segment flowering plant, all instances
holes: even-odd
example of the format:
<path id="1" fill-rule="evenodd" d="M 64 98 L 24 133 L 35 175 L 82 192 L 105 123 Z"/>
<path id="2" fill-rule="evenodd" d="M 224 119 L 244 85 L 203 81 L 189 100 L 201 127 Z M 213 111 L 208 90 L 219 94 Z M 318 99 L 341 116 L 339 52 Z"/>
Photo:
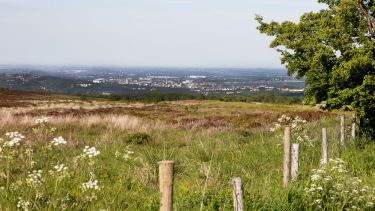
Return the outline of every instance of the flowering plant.
<path id="1" fill-rule="evenodd" d="M 290 126 L 292 130 L 292 135 L 296 138 L 296 142 L 299 143 L 306 142 L 311 144 L 312 139 L 308 136 L 304 126 L 307 122 L 307 120 L 305 120 L 298 116 L 294 117 L 288 116 L 284 114 L 282 116 L 278 118 L 277 122 L 274 127 L 270 128 L 270 132 L 275 132 L 280 129 L 284 126 Z"/>
<path id="2" fill-rule="evenodd" d="M 356 177 L 352 177 L 345 168 L 343 160 L 337 158 L 335 159 L 330 159 L 327 165 L 321 165 L 319 169 L 312 170 L 312 174 L 308 185 L 305 189 L 305 198 L 313 209 L 324 210 L 333 210 L 337 209 L 342 210 L 361 210 L 366 209 L 371 210 L 375 209 L 374 202 L 375 201 L 374 188 L 371 188 L 363 184 L 362 180 Z"/>

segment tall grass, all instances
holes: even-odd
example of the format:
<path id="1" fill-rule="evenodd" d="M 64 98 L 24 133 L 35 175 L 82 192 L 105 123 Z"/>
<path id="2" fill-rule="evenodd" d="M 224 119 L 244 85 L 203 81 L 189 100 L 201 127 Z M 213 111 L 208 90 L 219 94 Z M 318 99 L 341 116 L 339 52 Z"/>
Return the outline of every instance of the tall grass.
<path id="1" fill-rule="evenodd" d="M 265 129 L 255 129 L 250 132 L 216 128 L 198 128 L 188 129 L 175 127 L 169 128 L 156 120 L 150 121 L 127 115 L 96 115 L 83 118 L 75 117 L 54 117 L 46 124 L 34 124 L 37 117 L 25 116 L 18 116 L 16 120 L 4 118 L 6 124 L 0 128 L 1 145 L 0 180 L 0 210 L 13 210 L 26 208 L 33 210 L 156 210 L 159 206 L 158 173 L 157 161 L 167 159 L 176 161 L 174 206 L 175 210 L 232 210 L 231 177 L 240 176 L 243 181 L 246 210 L 307 210 L 316 209 L 306 196 L 305 189 L 311 182 L 312 169 L 320 168 L 321 150 L 321 130 L 323 126 L 328 128 L 329 158 L 342 157 L 349 176 L 360 177 L 368 187 L 375 187 L 374 177 L 375 157 L 375 144 L 359 145 L 360 139 L 353 140 L 349 139 L 345 151 L 339 152 L 339 130 L 338 118 L 327 117 L 305 125 L 305 129 L 311 140 L 300 144 L 300 174 L 297 181 L 291 183 L 289 188 L 282 188 L 282 172 L 283 154 L 282 131 L 270 132 Z M 9 148 L 4 145 L 10 138 L 4 135 L 8 131 L 18 131 L 26 137 L 21 141 L 19 146 Z M 129 142 L 129 133 L 142 132 L 150 136 L 151 140 L 147 142 Z M 93 147 L 101 153 L 93 157 L 85 155 L 85 146 Z M 55 146 L 51 143 L 53 139 L 62 136 L 67 143 Z M 68 169 L 56 171 L 61 163 Z M 32 171 L 42 171 L 40 176 Z M 30 178 L 41 181 L 33 183 Z M 339 209 L 331 205 L 330 210 Z"/>

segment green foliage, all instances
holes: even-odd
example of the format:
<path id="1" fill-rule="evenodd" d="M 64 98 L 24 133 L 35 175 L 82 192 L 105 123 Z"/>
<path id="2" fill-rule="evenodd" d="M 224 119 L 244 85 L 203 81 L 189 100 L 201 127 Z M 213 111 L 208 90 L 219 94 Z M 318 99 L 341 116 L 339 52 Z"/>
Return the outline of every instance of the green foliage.
<path id="1" fill-rule="evenodd" d="M 0 87 L 0 92 L 9 91 L 9 89 L 4 87 Z"/>
<path id="2" fill-rule="evenodd" d="M 126 136 L 125 141 L 127 143 L 137 144 L 142 145 L 150 143 L 152 141 L 152 137 L 149 134 L 140 132 L 135 132 L 137 133 L 128 134 L 130 135 Z"/>
<path id="3" fill-rule="evenodd" d="M 245 210 L 315 210 L 316 206 L 311 203 L 312 199 L 305 195 L 305 187 L 311 184 L 310 169 L 319 167 L 319 161 L 321 156 L 320 133 L 323 125 L 329 129 L 328 140 L 338 140 L 339 124 L 338 119 L 323 119 L 303 126 L 315 138 L 308 142 L 300 142 L 300 173 L 298 179 L 290 184 L 289 188 L 282 188 L 282 162 L 283 158 L 282 131 L 271 132 L 262 129 L 252 130 L 227 130 L 166 128 L 149 130 L 145 133 L 126 131 L 132 144 L 124 140 L 124 130 L 105 124 L 95 127 L 88 127 L 73 123 L 66 123 L 59 125 L 51 125 L 46 118 L 42 118 L 34 125 L 13 125 L 7 127 L 4 132 L 16 130 L 20 132 L 6 135 L 0 134 L 0 210 L 87 210 L 157 210 L 159 206 L 158 171 L 157 161 L 164 160 L 176 160 L 174 186 L 174 210 L 233 210 L 232 202 L 231 177 L 240 176 L 243 181 Z M 352 175 L 361 179 L 363 186 L 374 187 L 375 144 L 363 145 L 360 150 L 350 138 L 345 151 L 341 153 L 342 159 L 346 161 L 346 173 L 342 178 L 352 178 Z M 340 154 L 338 149 L 339 141 L 331 141 L 329 157 L 336 157 Z M 270 109 L 296 109 L 300 106 L 273 105 Z M 250 105 L 243 103 L 225 103 L 231 106 Z M 159 141 L 160 145 L 142 144 L 151 141 Z M 341 208 L 327 204 L 331 211 Z M 316 201 L 322 195 L 312 195 Z M 368 201 L 368 195 L 362 194 L 357 197 L 364 196 Z M 216 113 L 224 112 L 223 108 Z M 294 141 L 298 138 L 293 136 Z"/>
<path id="4" fill-rule="evenodd" d="M 280 92 L 275 91 L 270 93 L 257 93 L 246 95 L 229 95 L 217 93 L 206 95 L 195 93 L 196 94 L 176 93 L 154 93 L 136 94 L 138 95 L 130 94 L 124 94 L 120 95 L 114 94 L 104 97 L 105 98 L 114 101 L 119 101 L 121 100 L 130 102 L 134 102 L 138 101 L 140 102 L 155 103 L 168 101 L 189 100 L 218 100 L 228 102 L 254 102 L 273 103 L 294 104 L 298 104 L 302 102 L 302 95 L 293 93 L 289 94 L 285 94 Z M 103 95 L 98 97 L 103 98 Z"/>
<path id="5" fill-rule="evenodd" d="M 374 9 L 373 1 L 343 0 L 322 0 L 318 2 L 327 4 L 328 8 L 315 12 L 304 13 L 301 17 L 299 23 L 288 21 L 280 23 L 273 21 L 269 23 L 264 22 L 260 15 L 255 18 L 260 24 L 258 31 L 274 38 L 269 47 L 276 48 L 281 54 L 281 63 L 286 65 L 289 75 L 295 75 L 299 78 L 304 77 L 307 85 L 305 93 L 305 102 L 313 104 L 323 101 L 327 101 L 326 109 L 336 109 L 346 105 L 364 119 L 367 131 L 374 132 L 375 124 L 375 54 L 375 24 L 371 25 L 374 20 L 372 13 Z"/>

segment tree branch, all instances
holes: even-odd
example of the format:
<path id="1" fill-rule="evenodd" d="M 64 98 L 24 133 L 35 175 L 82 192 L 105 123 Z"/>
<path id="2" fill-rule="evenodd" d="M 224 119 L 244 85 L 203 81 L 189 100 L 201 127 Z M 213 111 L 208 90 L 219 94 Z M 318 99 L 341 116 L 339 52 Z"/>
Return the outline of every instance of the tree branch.
<path id="1" fill-rule="evenodd" d="M 365 18 L 367 20 L 368 30 L 371 35 L 372 38 L 375 39 L 375 22 L 374 18 L 370 15 L 366 9 L 366 7 L 362 0 L 359 5 L 359 9 L 362 14 Z"/>

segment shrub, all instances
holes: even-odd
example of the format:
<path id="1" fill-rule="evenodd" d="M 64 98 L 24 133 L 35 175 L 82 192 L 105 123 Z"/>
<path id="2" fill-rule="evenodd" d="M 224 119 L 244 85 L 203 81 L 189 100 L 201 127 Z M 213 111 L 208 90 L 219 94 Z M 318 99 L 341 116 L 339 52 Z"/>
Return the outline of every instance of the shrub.
<path id="1" fill-rule="evenodd" d="M 127 143 L 138 144 L 140 145 L 150 143 L 152 141 L 152 137 L 148 134 L 146 133 L 138 132 L 136 133 L 132 133 L 125 137 L 125 142 Z"/>

